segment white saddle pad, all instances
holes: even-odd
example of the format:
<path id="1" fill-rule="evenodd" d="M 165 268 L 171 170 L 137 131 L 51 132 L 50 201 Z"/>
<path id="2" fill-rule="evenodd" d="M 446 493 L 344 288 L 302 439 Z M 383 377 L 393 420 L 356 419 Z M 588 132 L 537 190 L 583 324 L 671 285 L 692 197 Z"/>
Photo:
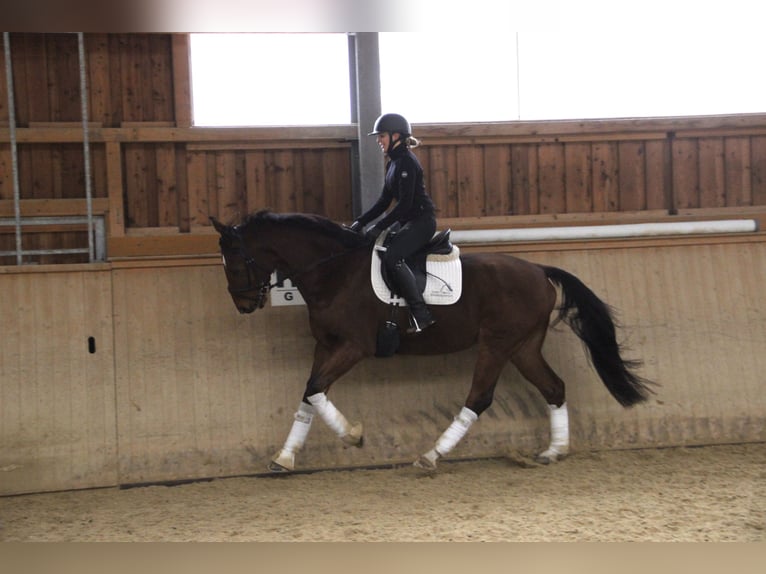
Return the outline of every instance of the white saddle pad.
<path id="1" fill-rule="evenodd" d="M 460 298 L 462 290 L 462 267 L 459 255 L 459 248 L 455 244 L 450 254 L 438 255 L 429 255 L 426 262 L 427 278 L 424 293 L 424 299 L 427 305 L 450 305 L 456 303 Z M 384 250 L 382 246 L 385 239 L 385 231 L 378 239 L 372 252 L 371 281 L 374 292 L 380 300 L 386 303 L 397 303 L 405 307 L 406 302 L 402 297 L 393 297 L 382 277 L 382 260 L 377 251 Z"/>

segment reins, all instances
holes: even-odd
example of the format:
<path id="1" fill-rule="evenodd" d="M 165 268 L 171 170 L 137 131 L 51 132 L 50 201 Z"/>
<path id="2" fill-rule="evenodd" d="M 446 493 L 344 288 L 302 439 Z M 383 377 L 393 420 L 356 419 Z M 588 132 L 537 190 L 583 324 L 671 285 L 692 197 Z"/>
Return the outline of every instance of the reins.
<path id="1" fill-rule="evenodd" d="M 266 294 L 279 285 L 287 278 L 293 282 L 297 278 L 306 274 L 329 262 L 351 253 L 355 249 L 349 249 L 331 254 L 312 263 L 306 267 L 283 276 L 274 282 L 266 280 L 254 285 L 252 270 L 259 271 L 269 278 L 273 272 L 257 263 L 247 250 L 241 231 L 235 227 L 232 231 L 239 243 L 239 248 L 234 248 L 221 246 L 222 252 L 230 252 L 239 254 L 243 259 L 248 275 L 248 282 L 247 286 L 239 288 L 228 287 L 228 291 L 232 294 L 255 302 L 260 308 L 264 304 Z M 259 291 L 257 297 L 246 295 L 255 290 Z"/>

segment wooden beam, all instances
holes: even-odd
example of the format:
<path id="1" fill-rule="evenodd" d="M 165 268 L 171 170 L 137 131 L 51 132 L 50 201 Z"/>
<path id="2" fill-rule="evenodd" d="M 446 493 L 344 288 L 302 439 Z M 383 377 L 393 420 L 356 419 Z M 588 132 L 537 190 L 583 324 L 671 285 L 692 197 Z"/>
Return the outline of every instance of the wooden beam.
<path id="1" fill-rule="evenodd" d="M 356 138 L 355 125 L 322 126 L 287 126 L 238 128 L 198 127 L 182 128 L 178 127 L 146 126 L 145 122 L 140 122 L 133 127 L 107 128 L 94 127 L 89 134 L 90 142 L 105 142 L 109 141 L 150 143 L 155 142 L 239 142 L 296 140 L 307 141 L 315 140 L 348 141 Z M 20 128 L 16 130 L 17 143 L 71 143 L 82 142 L 83 137 L 82 128 L 65 125 L 61 127 L 29 128 Z M 0 141 L 10 141 L 9 127 L 0 127 Z"/>
<path id="2" fill-rule="evenodd" d="M 219 253 L 218 240 L 218 235 L 213 233 L 185 233 L 187 234 L 109 237 L 107 252 L 110 260 L 132 258 L 175 257 L 214 256 Z"/>
<path id="3" fill-rule="evenodd" d="M 107 187 L 109 206 L 109 235 L 119 237 L 125 235 L 124 207 L 123 198 L 123 173 L 121 151 L 121 147 L 119 143 L 115 142 L 106 142 L 106 159 Z"/>
<path id="4" fill-rule="evenodd" d="M 87 214 L 86 199 L 22 199 L 19 203 L 22 217 L 55 216 L 78 216 Z M 105 198 L 92 198 L 92 207 L 94 215 L 101 215 L 109 211 L 109 200 Z M 14 200 L 0 200 L 0 217 L 14 217 Z"/>
<path id="5" fill-rule="evenodd" d="M 172 65 L 174 112 L 177 127 L 191 127 L 193 123 L 193 114 L 191 80 L 190 47 L 189 34 L 172 34 L 171 40 L 172 44 Z"/>

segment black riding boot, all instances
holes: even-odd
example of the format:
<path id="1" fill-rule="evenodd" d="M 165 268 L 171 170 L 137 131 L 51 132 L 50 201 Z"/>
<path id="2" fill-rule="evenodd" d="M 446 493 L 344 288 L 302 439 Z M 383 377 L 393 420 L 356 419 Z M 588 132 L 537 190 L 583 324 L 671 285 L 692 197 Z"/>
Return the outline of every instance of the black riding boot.
<path id="1" fill-rule="evenodd" d="M 406 331 L 409 333 L 417 333 L 434 324 L 435 322 L 417 286 L 415 277 L 404 260 L 397 262 L 394 268 L 395 281 L 399 291 L 399 295 L 405 299 L 410 309 L 413 325 Z"/>

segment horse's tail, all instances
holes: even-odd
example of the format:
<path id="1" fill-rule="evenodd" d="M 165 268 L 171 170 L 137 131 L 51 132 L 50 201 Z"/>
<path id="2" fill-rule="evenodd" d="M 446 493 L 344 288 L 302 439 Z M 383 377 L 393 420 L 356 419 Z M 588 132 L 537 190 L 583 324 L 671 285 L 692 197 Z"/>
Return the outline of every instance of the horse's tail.
<path id="1" fill-rule="evenodd" d="M 609 391 L 620 404 L 627 407 L 646 400 L 654 383 L 635 374 L 633 370 L 641 365 L 641 361 L 625 360 L 621 357 L 621 347 L 616 338 L 616 327 L 612 309 L 605 303 L 578 278 L 567 272 L 555 267 L 541 266 L 549 280 L 561 287 L 562 299 L 555 322 L 564 321 L 582 341 L 587 348 L 592 364 Z"/>

